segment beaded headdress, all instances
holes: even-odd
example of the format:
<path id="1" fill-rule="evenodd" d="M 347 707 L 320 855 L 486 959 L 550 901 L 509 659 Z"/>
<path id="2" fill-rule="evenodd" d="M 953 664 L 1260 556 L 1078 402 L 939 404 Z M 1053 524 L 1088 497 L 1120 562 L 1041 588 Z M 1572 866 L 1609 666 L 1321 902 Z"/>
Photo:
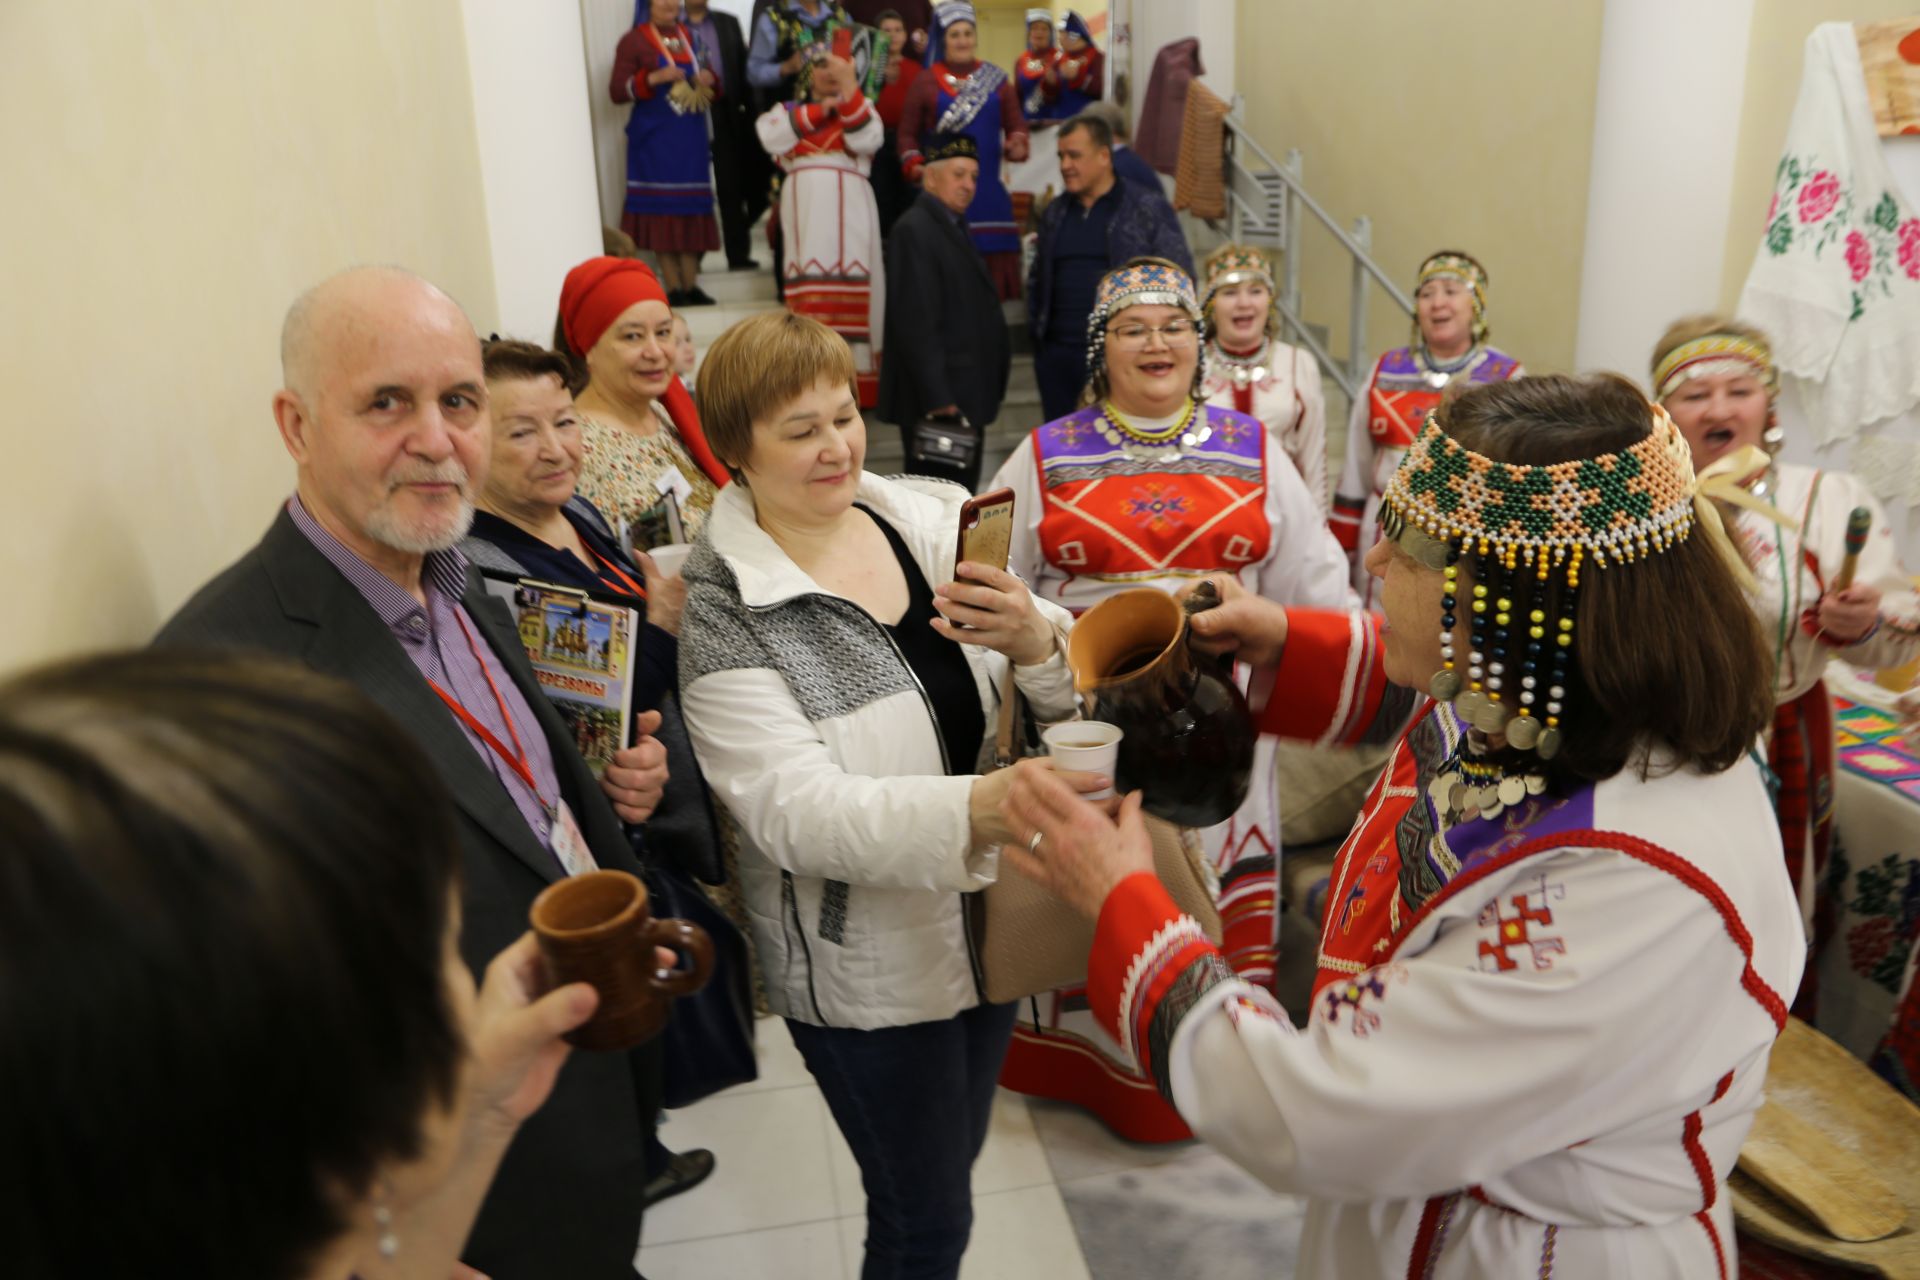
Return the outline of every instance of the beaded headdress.
<path id="1" fill-rule="evenodd" d="M 1115 315 L 1131 306 L 1158 305 L 1178 307 L 1185 311 L 1199 331 L 1201 353 L 1195 376 L 1195 394 L 1204 382 L 1204 318 L 1191 278 L 1181 269 L 1167 264 L 1144 262 L 1109 272 L 1100 282 L 1087 328 L 1087 366 L 1090 379 L 1104 372 L 1106 367 L 1105 351 L 1106 327 Z"/>
<path id="2" fill-rule="evenodd" d="M 1253 248 L 1236 248 L 1209 260 L 1203 304 L 1210 305 L 1214 295 L 1218 290 L 1243 283 L 1256 282 L 1264 284 L 1272 294 L 1278 292 L 1270 263 L 1265 254 Z"/>
<path id="3" fill-rule="evenodd" d="M 1041 8 L 1027 8 L 1024 22 L 1029 26 L 1036 22 L 1045 22 L 1051 29 L 1055 22 L 1051 9 Z"/>
<path id="4" fill-rule="evenodd" d="M 1653 373 L 1656 400 L 1664 402 L 1687 381 L 1696 377 L 1740 373 L 1755 376 L 1762 381 L 1770 397 L 1778 393 L 1778 377 L 1768 345 L 1749 336 L 1729 333 L 1711 333 L 1678 346 L 1658 362 Z"/>
<path id="5" fill-rule="evenodd" d="M 973 5 L 965 0 L 942 0 L 934 5 L 932 13 L 933 21 L 932 56 L 935 61 L 944 61 L 946 57 L 946 33 L 954 24 L 962 21 L 978 26 L 977 14 Z"/>
<path id="6" fill-rule="evenodd" d="M 930 165 L 939 161 L 963 158 L 977 161 L 979 157 L 978 146 L 971 135 L 948 133 L 931 136 L 924 148 L 922 155 L 924 163 Z"/>
<path id="7" fill-rule="evenodd" d="M 1582 572 L 1660 553 L 1689 537 L 1696 521 L 1697 488 L 1688 444 L 1664 410 L 1655 409 L 1651 433 L 1631 447 L 1602 457 L 1531 466 L 1497 462 L 1460 444 L 1442 431 L 1433 412 L 1382 496 L 1381 525 L 1416 560 L 1443 572 L 1442 668 L 1430 685 L 1435 700 L 1452 701 L 1463 720 L 1483 733 L 1503 733 L 1509 745 L 1550 760 L 1560 748 L 1560 726 L 1575 638 L 1575 605 Z M 1467 560 L 1475 578 L 1468 602 L 1469 650 L 1463 679 L 1453 645 L 1461 560 Z"/>
<path id="8" fill-rule="evenodd" d="M 1456 278 L 1469 285 L 1473 299 L 1473 341 L 1477 344 L 1486 341 L 1489 331 L 1486 316 L 1489 279 L 1485 268 L 1469 255 L 1455 251 L 1441 251 L 1432 255 L 1421 264 L 1414 288 L 1415 295 L 1429 281 L 1438 278 Z M 1415 325 L 1415 342 L 1420 342 L 1417 319 Z"/>

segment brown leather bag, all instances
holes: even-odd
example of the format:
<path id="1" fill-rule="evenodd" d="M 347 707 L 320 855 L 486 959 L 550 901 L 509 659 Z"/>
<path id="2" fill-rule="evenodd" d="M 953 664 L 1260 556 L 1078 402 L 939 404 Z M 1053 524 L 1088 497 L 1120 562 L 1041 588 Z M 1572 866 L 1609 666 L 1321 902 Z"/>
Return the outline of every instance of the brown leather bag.
<path id="1" fill-rule="evenodd" d="M 1001 858 L 998 880 L 972 897 L 971 921 L 986 999 L 1002 1003 L 1085 982 L 1095 925 Z M 1145 820 L 1152 838 L 1156 874 L 1182 911 L 1195 918 L 1210 941 L 1218 944 L 1223 933 L 1216 903 L 1217 886 L 1196 832 L 1148 815 Z M 1004 768 L 1019 759 L 1024 738 L 1020 725 L 1024 701 L 1015 684 L 1011 665 L 1002 689 L 993 763 Z"/>

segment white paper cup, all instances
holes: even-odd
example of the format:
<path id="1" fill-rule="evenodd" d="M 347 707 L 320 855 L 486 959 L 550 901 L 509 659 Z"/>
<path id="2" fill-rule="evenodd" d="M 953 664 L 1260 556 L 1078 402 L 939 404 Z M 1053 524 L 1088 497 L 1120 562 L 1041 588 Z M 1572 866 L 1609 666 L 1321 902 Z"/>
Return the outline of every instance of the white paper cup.
<path id="1" fill-rule="evenodd" d="M 679 574 L 684 563 L 693 549 L 691 544 L 680 543 L 664 545 L 649 549 L 646 554 L 651 557 L 661 573 L 672 576 Z"/>
<path id="2" fill-rule="evenodd" d="M 1101 774 L 1113 779 L 1115 775 L 1119 745 L 1124 731 L 1111 723 L 1081 720 L 1057 724 L 1046 729 L 1041 736 L 1058 768 L 1071 771 Z M 1109 798 L 1115 793 L 1109 786 L 1097 792 L 1082 793 L 1083 798 L 1093 800 Z"/>

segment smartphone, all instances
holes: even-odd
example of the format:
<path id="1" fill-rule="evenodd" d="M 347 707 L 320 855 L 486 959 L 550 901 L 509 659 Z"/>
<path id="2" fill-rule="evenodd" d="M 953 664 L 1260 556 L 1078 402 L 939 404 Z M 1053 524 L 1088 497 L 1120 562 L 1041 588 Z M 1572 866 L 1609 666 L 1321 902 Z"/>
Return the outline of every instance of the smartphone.
<path id="1" fill-rule="evenodd" d="M 956 565 L 963 561 L 985 564 L 1003 570 L 1007 567 L 1012 533 L 1015 496 L 1012 488 L 1004 488 L 968 499 L 961 509 L 956 552 Z"/>

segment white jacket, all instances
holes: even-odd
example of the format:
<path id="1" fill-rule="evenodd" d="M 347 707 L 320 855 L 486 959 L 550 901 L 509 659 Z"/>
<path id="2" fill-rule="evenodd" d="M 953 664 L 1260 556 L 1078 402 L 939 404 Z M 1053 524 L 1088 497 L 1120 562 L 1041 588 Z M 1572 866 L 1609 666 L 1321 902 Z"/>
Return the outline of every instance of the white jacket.
<path id="1" fill-rule="evenodd" d="M 997 877 L 998 848 L 973 846 L 968 817 L 974 760 L 951 777 L 926 695 L 882 625 L 857 604 L 820 587 L 757 525 L 750 489 L 738 483 L 723 490 L 684 572 L 690 590 L 679 644 L 681 701 L 693 746 L 712 791 L 742 829 L 740 880 L 772 1009 L 800 1021 L 837 1027 L 876 1028 L 947 1018 L 980 1003 L 961 894 L 983 888 Z M 856 497 L 899 533 L 932 587 L 951 581 L 963 489 L 940 481 L 893 481 L 863 474 Z M 1015 674 L 1036 718 L 1044 723 L 1073 718 L 1074 699 L 1063 639 L 1071 618 L 1056 606 L 1034 601 L 1062 635 L 1053 657 Z M 987 757 L 1007 658 L 979 646 L 963 646 L 987 717 Z"/>

